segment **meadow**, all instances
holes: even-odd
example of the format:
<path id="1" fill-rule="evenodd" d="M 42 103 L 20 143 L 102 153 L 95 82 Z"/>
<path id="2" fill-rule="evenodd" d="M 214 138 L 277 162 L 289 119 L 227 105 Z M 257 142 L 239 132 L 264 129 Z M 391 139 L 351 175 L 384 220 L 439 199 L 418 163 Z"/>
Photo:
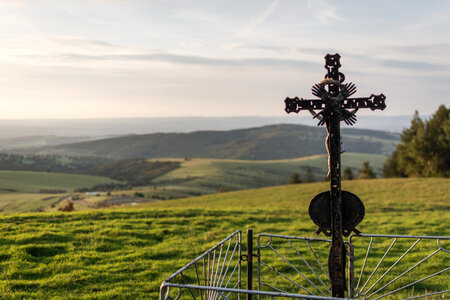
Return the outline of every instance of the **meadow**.
<path id="1" fill-rule="evenodd" d="M 157 299 L 160 283 L 172 273 L 235 230 L 253 228 L 256 234 L 264 232 L 302 236 L 314 237 L 316 228 L 307 215 L 307 210 L 310 200 L 318 193 L 328 189 L 328 183 L 318 183 L 290 185 L 209 195 L 199 197 L 149 203 L 140 206 L 67 213 L 56 212 L 46 213 L 4 214 L 0 216 L 0 292 L 2 297 L 10 299 Z M 450 235 L 449 216 L 450 203 L 449 199 L 450 179 L 388 179 L 344 181 L 343 188 L 357 194 L 364 202 L 367 216 L 358 228 L 364 233 L 444 235 Z M 441 287 L 448 288 L 450 281 L 447 275 L 440 283 Z"/>
<path id="2" fill-rule="evenodd" d="M 326 155 L 316 155 L 294 159 L 261 161 L 222 159 L 153 159 L 148 161 L 146 166 L 141 160 L 126 160 L 104 164 L 96 170 L 99 176 L 49 172 L 0 170 L 0 210 L 5 212 L 52 211 L 66 204 L 58 200 L 73 192 L 75 188 L 89 188 L 100 184 L 115 183 L 122 184 L 122 189 L 129 189 L 124 183 L 130 181 L 134 182 L 152 180 L 147 185 L 134 187 L 130 190 L 116 190 L 111 192 L 109 196 L 105 194 L 95 197 L 89 197 L 82 193 L 77 194 L 79 201 L 75 201 L 76 210 L 85 210 L 107 205 L 109 200 L 124 198 L 129 199 L 139 192 L 142 197 L 136 198 L 134 202 L 152 202 L 160 200 L 188 197 L 227 191 L 240 190 L 287 184 L 292 173 L 297 172 L 303 180 L 306 172 L 311 167 L 315 181 L 322 181 L 325 177 L 327 165 Z M 367 160 L 379 175 L 386 156 L 375 154 L 345 153 L 342 157 L 342 163 L 344 167 L 351 167 L 356 177 L 363 162 Z M 65 191 L 54 194 L 46 194 L 44 190 Z M 112 201 L 120 205 L 120 200 Z M 112 179 L 104 176 L 114 177 L 119 180 Z"/>
<path id="3" fill-rule="evenodd" d="M 27 171 L 16 171 L 0 170 L 0 192 L 11 191 L 23 193 L 38 193 L 41 189 L 56 190 L 66 190 L 67 192 L 71 192 L 78 187 L 93 186 L 97 184 L 116 182 L 118 181 L 108 178 L 109 177 L 74 174 L 73 174 Z"/>
<path id="4" fill-rule="evenodd" d="M 73 174 L 27 171 L 10 171 L 0 170 L 0 212 L 20 212 L 35 211 L 54 210 L 62 203 L 62 199 L 69 193 L 73 192 L 77 187 L 93 186 L 97 184 L 112 183 L 118 183 L 119 181 L 111 179 L 107 177 Z M 51 191 L 56 191 L 56 193 L 50 192 Z"/>
<path id="5" fill-rule="evenodd" d="M 151 182 L 155 185 L 139 189 L 149 197 L 165 199 L 216 193 L 220 191 L 231 191 L 288 184 L 292 173 L 298 173 L 301 179 L 305 181 L 307 169 L 311 169 L 315 181 L 322 181 L 326 178 L 327 166 L 327 154 L 321 154 L 292 159 L 274 160 L 244 160 L 222 159 L 171 159 L 180 163 L 180 167 L 156 178 Z M 378 175 L 381 175 L 382 166 L 387 157 L 379 154 L 345 153 L 341 156 L 343 168 L 350 167 L 356 178 L 364 161 L 368 161 Z"/>

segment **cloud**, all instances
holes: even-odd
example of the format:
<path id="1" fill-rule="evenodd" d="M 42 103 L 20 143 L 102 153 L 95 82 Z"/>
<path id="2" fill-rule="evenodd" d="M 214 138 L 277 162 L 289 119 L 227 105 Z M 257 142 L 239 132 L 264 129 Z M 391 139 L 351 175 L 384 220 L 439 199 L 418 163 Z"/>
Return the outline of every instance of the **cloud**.
<path id="1" fill-rule="evenodd" d="M 417 61 L 411 61 L 396 59 L 377 59 L 380 64 L 384 66 L 400 69 L 406 70 L 425 71 L 446 71 L 450 70 L 450 66 L 446 65 L 430 63 Z"/>
<path id="2" fill-rule="evenodd" d="M 393 46 L 379 47 L 383 50 L 393 51 L 397 54 L 401 54 L 402 55 L 406 54 L 415 55 L 447 55 L 450 51 L 450 43 L 435 43 L 433 44 L 421 44 L 413 45 Z"/>
<path id="3" fill-rule="evenodd" d="M 326 53 L 330 51 L 330 49 L 323 48 L 305 47 L 287 47 L 283 46 L 261 45 L 254 44 L 232 43 L 227 43 L 222 46 L 223 49 L 232 50 L 243 50 L 258 51 L 269 52 L 278 54 L 285 53 L 308 54 L 316 55 L 322 53 Z"/>
<path id="4" fill-rule="evenodd" d="M 338 14 L 337 9 L 334 5 L 324 0 L 308 0 L 308 7 L 312 12 L 313 17 L 314 17 L 321 23 L 325 25 L 330 25 L 334 23 L 334 21 L 346 21 Z"/>
<path id="5" fill-rule="evenodd" d="M 114 62 L 123 61 L 156 62 L 161 62 L 191 65 L 218 66 L 235 66 L 244 65 L 267 66 L 288 66 L 306 68 L 317 68 L 318 63 L 315 63 L 303 60 L 274 58 L 238 58 L 234 59 L 224 58 L 213 58 L 201 56 L 162 53 L 142 54 L 130 54 L 108 55 L 94 55 L 74 54 L 66 53 L 68 54 L 47 55 L 49 56 L 37 55 L 30 56 L 30 55 L 19 56 L 23 58 L 42 61 L 44 60 L 51 61 L 80 62 L 85 61 L 116 61 Z"/>
<path id="6" fill-rule="evenodd" d="M 101 47 L 114 48 L 118 48 L 118 46 L 112 44 L 104 41 L 87 39 L 86 38 L 72 37 L 62 37 L 50 36 L 45 38 L 49 41 L 56 43 L 60 45 L 66 46 L 77 47 Z"/>
<path id="7" fill-rule="evenodd" d="M 281 0 L 274 0 L 266 8 L 262 13 L 256 16 L 243 28 L 239 31 L 238 36 L 240 36 L 248 34 L 254 30 L 256 28 L 267 20 L 274 11 L 278 5 L 280 1 Z"/>

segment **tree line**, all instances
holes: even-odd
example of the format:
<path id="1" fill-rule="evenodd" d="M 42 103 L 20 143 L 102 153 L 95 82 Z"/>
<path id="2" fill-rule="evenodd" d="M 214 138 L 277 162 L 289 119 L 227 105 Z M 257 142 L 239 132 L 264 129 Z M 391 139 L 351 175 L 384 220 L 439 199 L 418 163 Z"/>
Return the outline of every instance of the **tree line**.
<path id="1" fill-rule="evenodd" d="M 368 161 L 363 161 L 362 167 L 359 171 L 359 175 L 357 178 L 354 174 L 352 168 L 348 167 L 343 170 L 342 178 L 343 180 L 364 179 L 369 179 L 376 178 L 376 175 Z M 303 180 L 300 175 L 300 174 L 296 172 L 292 173 L 289 182 L 290 184 L 307 183 L 316 182 L 315 178 L 311 168 L 309 167 L 306 171 Z M 328 178 L 324 178 L 325 181 L 329 180 Z"/>
<path id="2" fill-rule="evenodd" d="M 442 104 L 435 113 L 427 120 L 422 120 L 416 110 L 411 122 L 411 126 L 403 131 L 401 135 L 401 142 L 386 162 L 383 169 L 383 177 L 450 177 L 450 109 Z"/>

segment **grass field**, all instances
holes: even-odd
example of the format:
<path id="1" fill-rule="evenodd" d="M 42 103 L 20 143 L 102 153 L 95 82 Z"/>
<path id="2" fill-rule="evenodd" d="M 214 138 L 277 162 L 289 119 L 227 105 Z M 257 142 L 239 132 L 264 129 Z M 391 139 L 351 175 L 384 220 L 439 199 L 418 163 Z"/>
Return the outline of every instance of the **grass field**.
<path id="1" fill-rule="evenodd" d="M 90 187 L 102 183 L 119 182 L 106 177 L 83 175 L 42 172 L 22 171 L 8 171 L 0 170 L 0 212 L 24 212 L 31 211 L 54 210 L 60 202 L 65 193 L 53 194 L 43 193 L 39 193 L 40 190 L 64 190 L 70 194 L 76 187 Z"/>
<path id="2" fill-rule="evenodd" d="M 136 202 L 151 202 L 156 200 L 180 198 L 208 194 L 214 194 L 220 191 L 231 191 L 287 184 L 292 173 L 297 172 L 304 178 L 307 169 L 311 167 L 316 181 L 322 181 L 325 176 L 327 165 L 326 155 L 316 155 L 296 159 L 264 161 L 209 159 L 170 159 L 181 162 L 181 167 L 167 173 L 152 180 L 152 185 L 141 187 L 136 187 L 129 191 L 114 191 L 110 197 L 98 197 L 86 199 L 85 195 L 80 195 L 82 199 L 75 204 L 78 210 L 97 208 L 96 203 L 107 203 L 109 199 L 117 199 L 123 195 L 132 196 L 136 192 L 142 193 L 144 197 L 136 200 Z M 78 187 L 91 187 L 98 184 L 118 181 L 105 177 L 73 174 L 29 171 L 8 171 L 0 170 L 0 210 L 4 212 L 49 211 L 56 209 L 54 204 L 65 194 L 53 195 L 36 194 L 42 189 L 51 190 L 65 190 L 68 194 Z M 344 167 L 352 167 L 355 177 L 364 160 L 368 160 L 378 174 L 387 156 L 382 155 L 353 153 L 345 153 L 342 158 Z"/>
<path id="3" fill-rule="evenodd" d="M 0 170 L 0 193 L 12 189 L 20 193 L 37 193 L 41 189 L 64 190 L 71 192 L 78 187 L 90 187 L 97 184 L 115 182 L 119 182 L 106 177 L 85 175 L 43 172 L 21 171 L 10 171 Z"/>
<path id="4" fill-rule="evenodd" d="M 45 213 L 5 214 L 0 216 L 0 294 L 7 299 L 157 299 L 159 286 L 165 278 L 224 237 L 237 229 L 253 228 L 256 233 L 266 232 L 314 237 L 316 228 L 307 215 L 307 208 L 312 197 L 328 188 L 328 183 L 315 183 L 274 187 L 153 203 L 138 207 L 66 213 Z M 449 195 L 450 179 L 406 179 L 343 181 L 343 188 L 352 191 L 362 199 L 366 207 L 366 218 L 358 228 L 365 233 L 450 235 L 449 217 L 450 203 Z M 438 284 L 442 288 L 449 288 L 450 278 L 443 276 Z M 441 260 L 439 264 L 448 264 L 448 260 Z M 449 244 L 442 244 L 449 250 Z"/>
<path id="5" fill-rule="evenodd" d="M 297 172 L 303 180 L 308 167 L 312 170 L 316 181 L 323 181 L 327 172 L 327 156 L 323 154 L 294 159 L 258 161 L 244 160 L 202 159 L 176 160 L 181 162 L 181 167 L 165 174 L 153 180 L 156 185 L 161 186 L 164 190 L 154 190 L 154 186 L 143 191 L 150 195 L 155 195 L 163 199 L 171 197 L 179 197 L 215 193 L 221 190 L 238 190 L 271 186 L 287 184 L 292 173 Z M 386 156 L 373 154 L 351 153 L 344 153 L 342 160 L 343 168 L 350 167 L 353 172 L 356 177 L 364 161 L 369 161 L 375 172 L 380 175 Z"/>

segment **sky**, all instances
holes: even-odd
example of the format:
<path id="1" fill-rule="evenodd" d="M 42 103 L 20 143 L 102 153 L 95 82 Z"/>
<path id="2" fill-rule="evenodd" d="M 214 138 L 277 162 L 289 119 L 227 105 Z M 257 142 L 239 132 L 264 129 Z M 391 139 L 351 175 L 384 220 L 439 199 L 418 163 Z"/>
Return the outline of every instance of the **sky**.
<path id="1" fill-rule="evenodd" d="M 383 111 L 359 111 L 359 115 L 412 115 L 416 109 L 422 115 L 430 115 L 442 104 L 450 106 L 450 1 L 400 1 L 380 0 L 374 1 L 236 0 L 147 0 L 54 0 L 0 0 L 0 119 L 157 117 L 206 116 L 284 116 L 284 98 L 292 97 L 314 98 L 310 90 L 312 85 L 322 80 L 325 73 L 324 56 L 328 53 L 339 53 L 346 81 L 357 85 L 356 97 L 385 93 L 387 108 Z"/>

